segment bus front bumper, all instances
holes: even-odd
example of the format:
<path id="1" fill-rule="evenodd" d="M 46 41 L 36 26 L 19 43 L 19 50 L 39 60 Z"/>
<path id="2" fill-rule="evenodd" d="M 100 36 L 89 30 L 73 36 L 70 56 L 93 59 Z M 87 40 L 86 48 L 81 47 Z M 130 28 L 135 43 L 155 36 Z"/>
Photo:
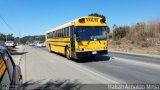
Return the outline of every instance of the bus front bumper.
<path id="1" fill-rule="evenodd" d="M 76 52 L 77 59 L 78 59 L 86 57 L 94 56 L 104 54 L 108 54 L 108 50 L 102 50 L 100 51 L 94 51 L 80 52 Z"/>

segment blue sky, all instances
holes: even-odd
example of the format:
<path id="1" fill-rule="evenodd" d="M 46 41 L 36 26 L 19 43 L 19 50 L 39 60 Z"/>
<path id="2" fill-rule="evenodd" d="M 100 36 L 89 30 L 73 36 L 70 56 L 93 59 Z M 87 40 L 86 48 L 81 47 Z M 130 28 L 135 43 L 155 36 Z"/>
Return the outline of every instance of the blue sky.
<path id="1" fill-rule="evenodd" d="M 79 17 L 85 16 L 91 13 L 97 12 L 98 13 L 105 15 L 109 25 L 112 29 L 113 24 L 120 25 L 129 25 L 133 24 L 137 22 L 140 22 L 152 20 L 160 17 L 160 0 L 0 0 L 0 14 L 7 22 L 13 29 L 14 30 L 10 30 L 0 18 L 0 32 L 5 34 L 12 33 L 15 35 L 13 36 L 19 36 L 19 33 L 21 36 L 32 35 L 36 35 L 43 34 L 48 30 L 54 28 L 58 26 L 66 23 L 75 19 Z"/>

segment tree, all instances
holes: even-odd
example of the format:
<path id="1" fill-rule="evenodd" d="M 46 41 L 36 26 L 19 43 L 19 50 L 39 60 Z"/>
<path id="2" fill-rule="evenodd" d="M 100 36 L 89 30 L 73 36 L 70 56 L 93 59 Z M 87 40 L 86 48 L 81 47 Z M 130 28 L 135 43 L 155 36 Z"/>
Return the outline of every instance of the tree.
<path id="1" fill-rule="evenodd" d="M 0 40 L 5 41 L 6 37 L 4 34 L 0 33 Z"/>
<path id="2" fill-rule="evenodd" d="M 8 34 L 6 35 L 2 33 L 0 33 L 0 40 L 4 41 L 8 40 L 9 42 L 9 40 L 14 41 L 14 39 L 13 34 Z"/>
<path id="3" fill-rule="evenodd" d="M 98 13 L 92 13 L 87 16 L 95 16 L 100 17 L 105 19 L 107 18 L 103 15 Z"/>
<path id="4" fill-rule="evenodd" d="M 15 41 L 17 44 L 21 44 L 20 37 L 15 37 Z"/>
<path id="5" fill-rule="evenodd" d="M 122 27 L 118 27 L 114 29 L 113 34 L 113 39 L 116 40 L 120 39 L 126 36 L 128 33 L 130 29 L 130 27 L 128 26 L 120 26 Z"/>
<path id="6" fill-rule="evenodd" d="M 35 41 L 45 41 L 45 35 L 36 35 L 34 36 L 25 36 L 21 38 L 21 43 L 26 44 L 24 43 L 29 42 L 33 43 Z"/>
<path id="7" fill-rule="evenodd" d="M 100 17 L 106 20 L 106 17 L 104 15 L 97 13 L 92 13 L 87 16 L 93 16 Z M 107 33 L 111 32 L 110 31 L 109 27 L 105 28 L 107 29 Z"/>
<path id="8" fill-rule="evenodd" d="M 119 27 L 115 24 L 113 24 L 113 29 L 115 29 Z"/>

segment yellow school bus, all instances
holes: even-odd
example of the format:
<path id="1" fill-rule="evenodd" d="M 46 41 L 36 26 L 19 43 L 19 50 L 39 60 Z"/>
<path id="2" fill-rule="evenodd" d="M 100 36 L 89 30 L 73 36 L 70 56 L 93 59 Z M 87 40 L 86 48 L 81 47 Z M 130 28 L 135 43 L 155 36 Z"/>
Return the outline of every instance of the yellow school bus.
<path id="1" fill-rule="evenodd" d="M 109 27 L 108 26 L 105 19 L 99 17 L 93 16 L 86 16 L 77 19 L 65 24 L 50 30 L 46 32 L 46 36 L 45 34 L 46 40 L 46 46 L 50 52 L 54 51 L 52 52 L 60 53 L 66 56 L 66 58 L 70 59 L 72 58 L 76 59 L 80 59 L 86 57 L 94 57 L 97 55 L 102 54 L 106 54 L 108 53 L 107 32 L 109 31 Z"/>

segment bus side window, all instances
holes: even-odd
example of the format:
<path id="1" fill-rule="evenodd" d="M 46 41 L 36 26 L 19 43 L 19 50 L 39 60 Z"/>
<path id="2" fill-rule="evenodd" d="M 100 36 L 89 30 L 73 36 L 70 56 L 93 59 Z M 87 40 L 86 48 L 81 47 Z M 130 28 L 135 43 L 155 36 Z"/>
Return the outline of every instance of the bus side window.
<path id="1" fill-rule="evenodd" d="M 52 35 L 52 39 L 54 34 L 53 31 L 52 33 L 51 31 Z"/>
<path id="2" fill-rule="evenodd" d="M 55 36 L 57 39 L 57 31 L 55 31 Z"/>
<path id="3" fill-rule="evenodd" d="M 54 37 L 53 36 L 53 32 L 50 33 L 50 38 Z"/>
<path id="4" fill-rule="evenodd" d="M 58 29 L 56 32 L 56 37 L 58 37 Z"/>
<path id="5" fill-rule="evenodd" d="M 58 37 L 58 29 L 56 32 L 57 34 L 57 39 Z"/>
<path id="6" fill-rule="evenodd" d="M 55 39 L 57 36 L 57 31 L 55 31 Z"/>
<path id="7" fill-rule="evenodd" d="M 56 36 L 56 32 L 54 30 L 54 39 Z"/>
<path id="8" fill-rule="evenodd" d="M 62 39 L 64 36 L 64 27 L 62 30 Z"/>
<path id="9" fill-rule="evenodd" d="M 71 27 L 68 27 L 68 37 L 70 37 L 70 31 Z"/>
<path id="10" fill-rule="evenodd" d="M 63 33 L 64 29 L 62 29 L 61 32 L 61 37 L 63 37 Z"/>
<path id="11" fill-rule="evenodd" d="M 61 29 L 61 37 L 63 37 L 63 29 Z"/>
<path id="12" fill-rule="evenodd" d="M 66 28 L 64 28 L 64 37 L 66 37 Z"/>
<path id="13" fill-rule="evenodd" d="M 60 37 L 62 37 L 62 29 L 60 29 Z"/>
<path id="14" fill-rule="evenodd" d="M 52 32 L 51 32 L 49 33 L 48 34 L 48 38 L 52 38 Z"/>
<path id="15" fill-rule="evenodd" d="M 69 27 L 67 27 L 66 33 L 66 37 L 69 37 Z"/>
<path id="16" fill-rule="evenodd" d="M 61 35 L 60 34 L 60 30 L 58 30 L 58 34 L 59 32 L 58 36 L 60 37 Z"/>
<path id="17" fill-rule="evenodd" d="M 60 30 L 58 30 L 58 37 L 60 37 Z"/>
<path id="18" fill-rule="evenodd" d="M 47 38 L 49 38 L 49 33 L 47 33 Z"/>
<path id="19" fill-rule="evenodd" d="M 54 38 L 55 36 L 54 30 L 53 33 L 52 31 L 53 35 L 52 37 Z"/>
<path id="20" fill-rule="evenodd" d="M 62 37 L 64 37 L 64 27 L 62 30 Z"/>

